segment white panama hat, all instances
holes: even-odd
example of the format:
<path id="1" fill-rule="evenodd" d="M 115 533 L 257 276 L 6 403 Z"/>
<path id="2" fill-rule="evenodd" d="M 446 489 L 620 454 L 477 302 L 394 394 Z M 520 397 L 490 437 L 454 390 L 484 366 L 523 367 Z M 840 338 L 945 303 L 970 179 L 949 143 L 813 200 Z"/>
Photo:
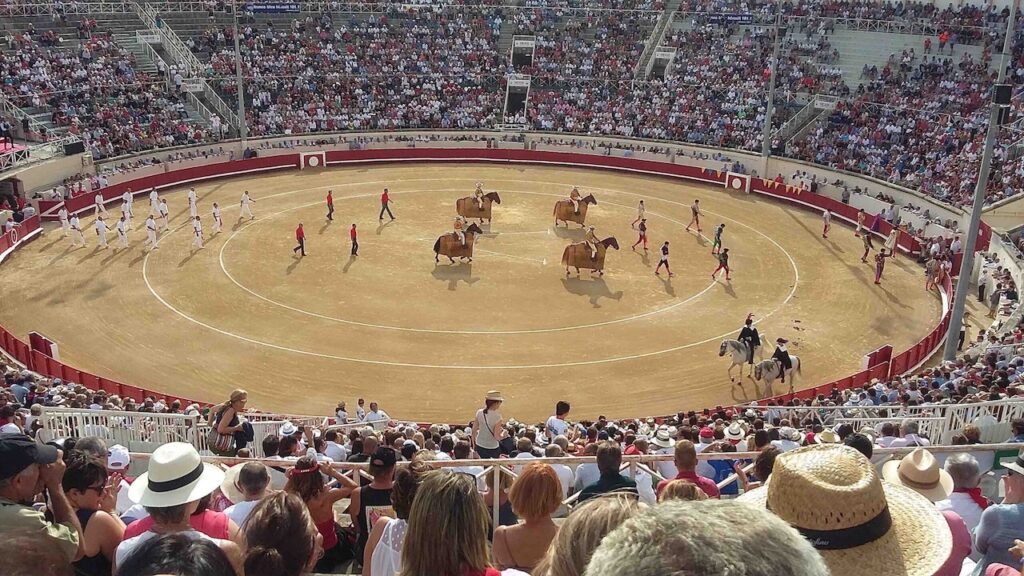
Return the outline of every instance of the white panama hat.
<path id="1" fill-rule="evenodd" d="M 203 463 L 196 449 L 188 443 L 173 442 L 161 446 L 154 451 L 149 462 L 149 470 L 137 478 L 130 486 L 128 495 L 130 500 L 143 506 L 160 507 L 172 507 L 195 501 L 211 493 L 220 486 L 224 478 L 224 472 L 212 465 Z"/>

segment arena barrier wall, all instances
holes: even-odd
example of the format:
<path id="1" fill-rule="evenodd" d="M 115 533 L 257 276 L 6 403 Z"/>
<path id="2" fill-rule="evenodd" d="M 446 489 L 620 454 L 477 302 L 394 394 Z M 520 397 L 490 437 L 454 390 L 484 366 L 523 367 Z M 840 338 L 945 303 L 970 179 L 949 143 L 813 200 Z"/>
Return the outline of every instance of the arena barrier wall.
<path id="1" fill-rule="evenodd" d="M 831 210 L 837 219 L 855 224 L 858 209 L 829 197 L 761 178 L 748 178 L 741 183 L 734 180 L 744 177 L 711 168 L 661 161 L 583 153 L 491 148 L 395 148 L 391 149 L 333 150 L 325 152 L 326 165 L 417 162 L 469 162 L 546 164 L 623 171 L 679 178 L 764 195 L 816 211 Z M 863 370 L 832 382 L 795 392 L 764 399 L 783 404 L 794 399 L 807 399 L 821 393 L 861 386 L 876 378 L 883 379 L 905 374 L 916 369 L 934 354 L 943 341 L 948 328 L 952 287 L 950 278 L 945 277 L 940 286 L 943 313 L 941 321 L 927 336 L 904 352 L 888 358 L 877 354 Z M 199 181 L 278 170 L 303 168 L 303 154 L 294 152 L 249 159 L 210 163 L 123 181 L 100 190 L 106 201 L 115 201 L 128 189 L 135 195 L 146 195 L 151 188 L 161 189 L 178 187 Z M 126 385 L 74 369 L 35 351 L 0 326 L 0 338 L 6 351 L 34 371 L 141 401 L 147 396 L 203 405 L 208 404 Z M 95 192 L 75 196 L 65 202 L 70 213 L 85 212 L 93 207 Z M 898 243 L 900 249 L 910 253 L 920 252 L 920 244 L 909 235 L 901 234 Z M 866 224 L 879 237 L 887 236 L 892 227 L 885 221 L 876 222 L 871 215 Z M 60 202 L 39 202 L 43 218 L 54 218 Z M 987 249 L 991 231 L 985 224 L 979 236 L 979 250 Z"/>
<path id="2" fill-rule="evenodd" d="M 42 233 L 41 222 L 40 216 L 38 214 L 26 219 L 12 230 L 0 235 L 0 264 L 10 254 L 23 244 L 32 240 Z"/>

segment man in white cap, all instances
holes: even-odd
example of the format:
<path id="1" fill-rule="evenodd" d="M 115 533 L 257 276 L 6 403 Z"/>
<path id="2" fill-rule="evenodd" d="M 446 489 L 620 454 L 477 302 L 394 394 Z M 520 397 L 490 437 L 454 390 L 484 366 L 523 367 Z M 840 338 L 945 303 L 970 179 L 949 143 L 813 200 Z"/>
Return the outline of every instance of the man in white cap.
<path id="1" fill-rule="evenodd" d="M 129 488 L 133 479 L 126 475 L 130 464 L 130 455 L 127 448 L 119 444 L 109 447 L 106 462 L 106 468 L 111 475 L 116 475 L 120 478 L 116 502 L 116 509 L 119 514 L 124 512 L 133 505 L 128 495 Z"/>

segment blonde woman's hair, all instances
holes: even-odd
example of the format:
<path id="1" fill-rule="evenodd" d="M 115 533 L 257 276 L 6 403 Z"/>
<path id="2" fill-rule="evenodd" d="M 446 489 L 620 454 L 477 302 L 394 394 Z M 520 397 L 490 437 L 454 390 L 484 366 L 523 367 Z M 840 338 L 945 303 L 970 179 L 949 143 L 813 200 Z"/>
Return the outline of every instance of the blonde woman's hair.
<path id="1" fill-rule="evenodd" d="M 700 501 L 708 499 L 707 495 L 702 489 L 692 482 L 685 480 L 676 479 L 669 482 L 663 489 L 658 498 L 659 503 L 669 500 L 696 501 Z"/>
<path id="2" fill-rule="evenodd" d="M 225 404 L 225 406 L 229 405 L 237 401 L 247 397 L 247 392 L 243 389 L 236 389 L 231 392 L 228 400 Z"/>
<path id="3" fill-rule="evenodd" d="M 610 493 L 591 499 L 576 507 L 562 524 L 555 539 L 550 546 L 545 556 L 532 572 L 533 576 L 583 576 L 590 558 L 605 536 L 644 508 L 634 495 L 618 494 Z"/>
<path id="4" fill-rule="evenodd" d="M 513 478 L 511 474 L 500 471 L 497 466 L 493 466 L 485 473 L 484 478 L 487 489 L 489 491 L 493 490 L 494 482 L 494 474 L 500 474 L 499 482 L 500 492 L 508 492 L 512 486 L 513 482 Z"/>
<path id="5" fill-rule="evenodd" d="M 435 470 L 424 475 L 411 509 L 401 557 L 402 569 L 397 576 L 459 576 L 467 572 L 482 572 L 488 567 L 490 554 L 488 542 L 489 520 L 488 510 L 476 489 L 475 480 L 468 475 L 454 473 L 444 470 Z"/>

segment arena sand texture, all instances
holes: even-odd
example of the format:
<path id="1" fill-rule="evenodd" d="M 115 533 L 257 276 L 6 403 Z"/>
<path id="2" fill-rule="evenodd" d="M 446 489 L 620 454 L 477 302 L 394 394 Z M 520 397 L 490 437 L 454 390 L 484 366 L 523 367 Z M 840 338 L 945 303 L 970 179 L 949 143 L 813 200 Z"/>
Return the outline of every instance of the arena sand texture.
<path id="1" fill-rule="evenodd" d="M 468 422 L 487 390 L 499 389 L 507 399 L 502 414 L 528 422 L 549 416 L 557 399 L 571 401 L 575 418 L 645 416 L 755 399 L 766 392 L 748 379 L 743 389 L 731 386 L 718 351 L 722 338 L 735 338 L 748 312 L 753 312 L 763 335 L 788 338 L 804 366 L 797 388 L 825 383 L 859 370 L 863 354 L 886 343 L 905 350 L 939 321 L 940 300 L 924 290 L 923 269 L 905 257 L 888 262 L 882 286 L 873 285 L 873 265 L 860 263 L 861 240 L 837 221 L 828 240 L 821 238 L 821 214 L 760 197 L 668 179 L 585 169 L 477 164 L 420 164 L 353 167 L 222 180 L 197 185 L 207 247 L 193 252 L 185 188 L 162 192 L 172 212 L 171 229 L 151 254 L 143 250 L 148 197 L 137 197 L 130 250 L 99 250 L 91 213 L 82 219 L 89 247 L 76 249 L 53 228 L 5 262 L 0 322 L 20 337 L 35 329 L 58 342 L 65 363 L 124 383 L 213 402 L 223 400 L 236 386 L 249 391 L 249 406 L 295 414 L 331 414 L 337 401 L 374 400 L 396 419 Z M 616 236 L 621 250 L 609 250 L 605 277 L 567 275 L 559 262 L 564 248 L 584 235 L 579 225 L 553 227 L 552 208 L 575 184 L 598 199 L 587 216 L 600 238 Z M 457 198 L 470 195 L 477 181 L 502 197 L 470 263 L 434 263 L 433 242 L 452 228 Z M 733 281 L 711 281 L 710 236 L 721 221 L 733 268 Z M 629 249 L 638 235 L 630 226 L 641 198 L 646 200 L 650 252 Z M 653 275 L 663 241 L 670 240 L 673 279 Z M 704 209 L 703 237 L 684 232 L 695 197 Z M 397 220 L 378 223 L 379 194 L 389 186 Z M 257 220 L 239 222 L 239 196 L 249 189 Z M 293 257 L 294 228 L 304 222 L 308 257 Z M 212 236 L 212 202 L 221 205 L 226 229 Z M 358 224 L 360 256 L 350 258 L 349 227 Z M 326 190 L 334 190 L 334 222 L 326 221 Z"/>

